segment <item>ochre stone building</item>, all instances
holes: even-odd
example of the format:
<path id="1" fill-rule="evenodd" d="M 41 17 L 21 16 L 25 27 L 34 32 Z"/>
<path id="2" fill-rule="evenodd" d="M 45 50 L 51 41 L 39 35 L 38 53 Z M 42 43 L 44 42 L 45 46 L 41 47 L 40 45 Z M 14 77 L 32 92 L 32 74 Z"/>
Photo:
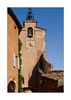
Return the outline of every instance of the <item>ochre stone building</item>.
<path id="1" fill-rule="evenodd" d="M 22 47 L 21 52 L 22 56 L 21 57 L 22 61 L 21 72 L 22 70 L 22 75 L 24 78 L 24 82 L 23 87 L 28 87 L 28 83 L 30 78 L 32 74 L 32 72 L 38 61 L 42 53 L 44 52 L 45 48 L 45 30 L 39 27 L 37 27 L 37 23 L 34 19 L 32 13 L 33 12 L 28 12 L 27 17 L 24 23 L 24 25 L 20 33 L 20 39 L 22 43 Z"/>
<path id="2" fill-rule="evenodd" d="M 7 78 L 7 88 L 8 92 L 18 92 L 18 35 L 20 31 L 21 27 L 21 25 L 18 20 L 14 13 L 13 12 L 11 8 L 8 8 L 7 17 L 8 21 L 7 19 L 8 23 L 7 21 L 8 24 L 7 29 L 8 32 L 7 37 L 8 35 L 7 40 L 7 46 L 8 44 L 7 49 L 7 67 L 8 65 L 7 70 L 7 75 L 8 73 Z"/>
<path id="3" fill-rule="evenodd" d="M 46 56 L 45 45 L 46 47 L 45 38 L 45 29 L 38 27 L 38 25 L 36 21 L 35 22 L 34 17 L 32 13 L 32 9 L 30 8 L 28 11 L 26 19 L 24 23 L 22 29 L 21 26 L 17 18 L 14 13 L 13 13 L 11 9 L 8 9 L 8 73 L 8 91 L 13 92 L 17 92 L 18 90 L 18 71 L 19 73 L 18 68 L 18 38 L 19 38 L 22 44 L 21 51 L 20 50 L 21 56 L 21 62 L 22 60 L 21 66 L 22 84 L 22 92 L 63 92 L 64 80 L 64 73 L 63 71 L 53 70 L 53 68 L 51 64 L 47 61 Z M 20 62 L 19 63 L 20 65 Z M 20 67 L 19 68 L 20 70 Z"/>
<path id="4" fill-rule="evenodd" d="M 63 75 L 63 71 L 57 71 L 53 70 L 53 68 L 51 64 L 47 62 L 46 58 L 45 47 L 46 43 L 45 42 L 45 29 L 38 27 L 37 23 L 34 19 L 34 17 L 31 10 L 29 10 L 27 14 L 26 20 L 25 21 L 23 25 L 23 27 L 20 33 L 20 36 L 19 37 L 22 43 L 22 47 L 21 52 L 22 56 L 21 57 L 22 61 L 21 70 L 23 78 L 24 78 L 24 81 L 22 85 L 23 90 L 25 88 L 27 89 L 28 88 L 32 90 L 32 91 L 39 92 L 55 92 L 57 91 L 59 79 L 62 79 L 60 82 L 63 82 Z M 61 76 L 58 78 L 56 77 L 60 75 L 61 75 L 61 74 L 62 72 L 62 76 Z M 62 84 L 63 86 L 63 83 Z M 62 88 L 63 90 L 63 87 Z"/>

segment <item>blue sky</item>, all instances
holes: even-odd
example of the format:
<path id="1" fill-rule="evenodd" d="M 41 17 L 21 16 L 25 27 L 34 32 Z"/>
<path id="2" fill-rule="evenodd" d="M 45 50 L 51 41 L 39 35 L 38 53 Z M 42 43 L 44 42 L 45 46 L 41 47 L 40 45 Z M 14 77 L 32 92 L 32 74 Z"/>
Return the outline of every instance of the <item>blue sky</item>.
<path id="1" fill-rule="evenodd" d="M 34 19 L 38 22 L 38 26 L 46 29 L 46 51 L 47 59 L 54 67 L 54 69 L 59 70 L 64 70 L 64 8 L 32 8 L 32 11 L 34 15 Z M 22 25 L 23 25 L 23 21 L 25 21 L 28 10 L 28 8 L 12 8 L 13 11 L 19 20 Z"/>

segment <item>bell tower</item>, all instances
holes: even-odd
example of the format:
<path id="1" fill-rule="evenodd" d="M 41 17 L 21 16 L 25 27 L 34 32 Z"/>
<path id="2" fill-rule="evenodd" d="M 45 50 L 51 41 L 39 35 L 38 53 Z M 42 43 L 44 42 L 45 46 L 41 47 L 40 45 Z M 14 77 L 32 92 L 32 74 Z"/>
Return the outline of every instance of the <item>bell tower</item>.
<path id="1" fill-rule="evenodd" d="M 33 12 L 32 14 L 32 9 L 30 8 L 29 7 L 26 19 L 24 23 L 24 25 L 20 33 L 20 37 L 19 37 L 22 43 L 22 47 L 21 51 L 22 57 L 21 55 L 22 64 L 21 69 L 22 75 L 24 79 L 24 82 L 23 87 L 28 87 L 30 78 L 32 75 L 33 71 L 35 67 L 38 62 L 39 59 L 41 55 L 45 50 L 45 30 L 43 28 L 37 27 L 37 23 L 34 19 Z"/>

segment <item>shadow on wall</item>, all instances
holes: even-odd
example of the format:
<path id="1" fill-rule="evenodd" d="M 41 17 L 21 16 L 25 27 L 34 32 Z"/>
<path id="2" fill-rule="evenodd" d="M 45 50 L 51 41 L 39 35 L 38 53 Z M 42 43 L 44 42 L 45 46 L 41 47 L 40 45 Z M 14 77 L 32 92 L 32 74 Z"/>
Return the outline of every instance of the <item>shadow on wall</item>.
<path id="1" fill-rule="evenodd" d="M 58 87 L 58 80 L 51 79 L 47 77 L 41 75 L 44 73 L 47 73 L 51 71 L 50 68 L 51 66 L 52 65 L 45 61 L 45 60 L 43 56 L 43 55 L 42 53 L 37 63 L 32 72 L 32 74 L 29 80 L 29 89 L 30 87 L 33 91 L 31 92 L 63 92 L 64 91 L 64 87 L 62 86 Z M 39 72 L 39 68 L 41 71 L 42 72 Z"/>
<path id="2" fill-rule="evenodd" d="M 43 55 L 42 53 L 37 63 L 32 72 L 32 75 L 29 80 L 29 87 L 35 91 L 36 92 L 40 92 L 40 86 L 42 79 L 41 74 L 44 73 L 46 73 L 48 70 L 47 69 L 49 65 L 45 60 L 44 61 Z M 40 68 L 42 71 L 42 73 L 40 73 L 39 70 Z"/>
<path id="3" fill-rule="evenodd" d="M 32 72 L 32 74 L 29 80 L 29 87 L 36 92 L 40 91 L 39 90 L 39 86 L 40 74 L 38 70 L 38 63 L 37 63 Z"/>

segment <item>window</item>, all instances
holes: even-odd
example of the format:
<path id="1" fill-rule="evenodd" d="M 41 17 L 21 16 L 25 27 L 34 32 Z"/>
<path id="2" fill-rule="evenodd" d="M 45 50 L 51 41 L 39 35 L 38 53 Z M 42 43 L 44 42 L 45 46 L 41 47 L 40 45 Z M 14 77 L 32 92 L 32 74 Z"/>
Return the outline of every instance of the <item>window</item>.
<path id="1" fill-rule="evenodd" d="M 33 36 L 33 30 L 30 26 L 28 29 L 28 34 L 26 35 L 30 38 L 34 37 Z"/>
<path id="2" fill-rule="evenodd" d="M 13 65 L 15 69 L 16 66 L 16 56 L 14 52 L 13 57 Z"/>

